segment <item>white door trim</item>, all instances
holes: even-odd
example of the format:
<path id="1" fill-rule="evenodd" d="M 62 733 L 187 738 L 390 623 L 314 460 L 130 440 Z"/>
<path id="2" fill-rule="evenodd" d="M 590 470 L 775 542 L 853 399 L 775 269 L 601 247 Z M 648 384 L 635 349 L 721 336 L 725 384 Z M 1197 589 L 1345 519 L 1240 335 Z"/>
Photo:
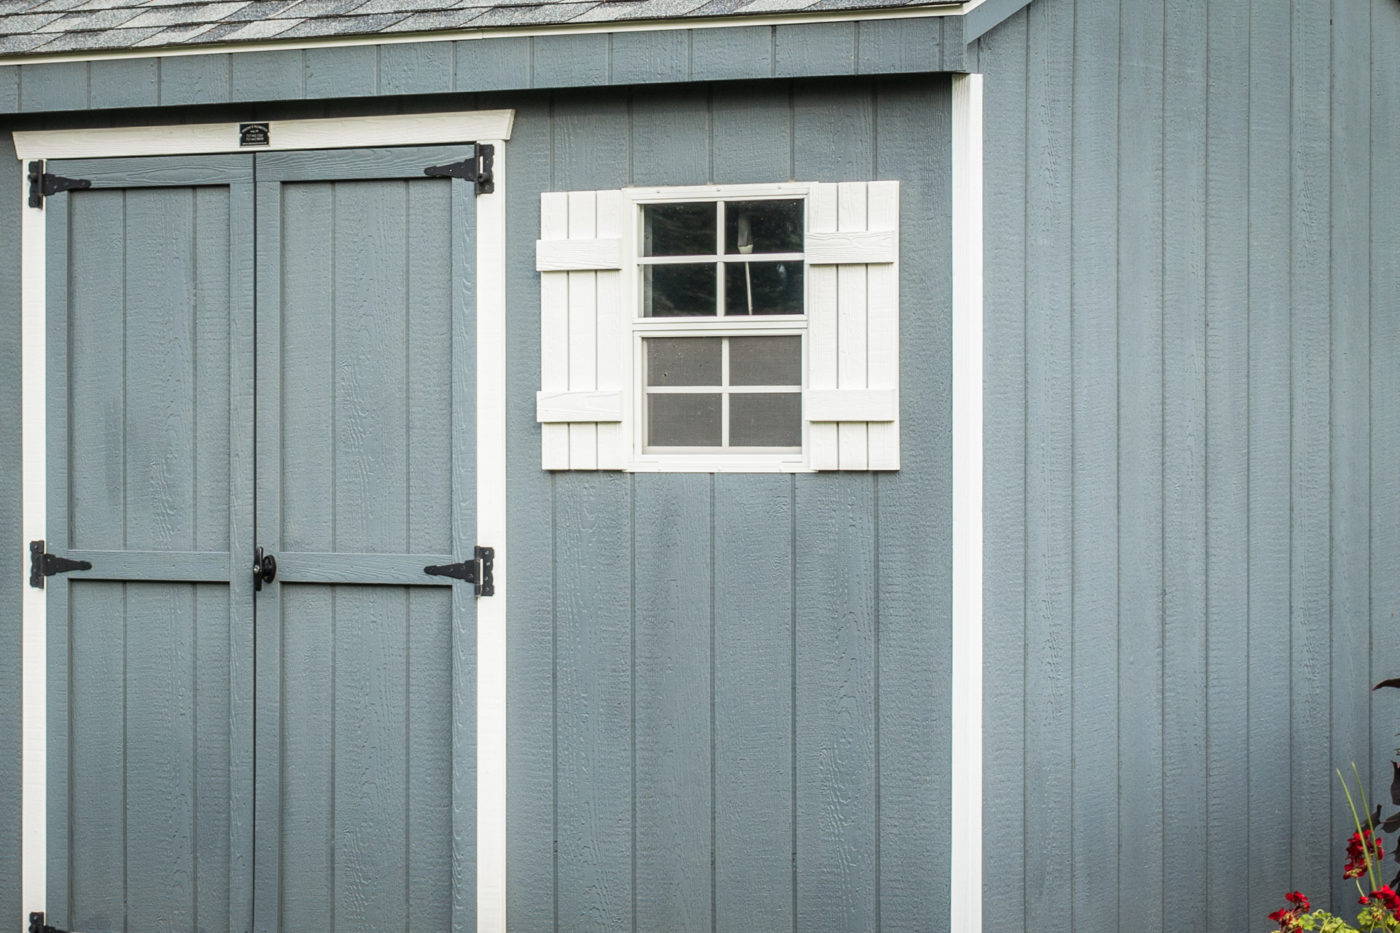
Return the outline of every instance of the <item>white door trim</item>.
<path id="1" fill-rule="evenodd" d="M 24 542 L 46 538 L 46 250 L 44 209 L 28 208 L 27 160 L 42 159 L 205 154 L 223 152 L 445 144 L 475 142 L 495 145 L 494 192 L 476 197 L 477 267 L 477 541 L 495 547 L 496 596 L 477 602 L 477 917 L 479 933 L 505 933 L 506 776 L 506 599 L 505 300 L 505 143 L 510 137 L 514 111 L 488 111 L 307 120 L 267 121 L 271 145 L 239 149 L 239 123 L 22 132 L 14 133 L 20 165 L 22 212 L 22 465 Z M 26 544 L 22 632 L 22 930 L 27 928 L 29 911 L 47 911 L 46 636 L 46 591 L 28 587 Z"/>
<path id="2" fill-rule="evenodd" d="M 952 76 L 952 201 L 953 301 L 952 318 L 953 552 L 951 722 L 951 823 L 950 928 L 964 933 L 982 933 L 983 573 L 983 76 L 977 73 Z"/>

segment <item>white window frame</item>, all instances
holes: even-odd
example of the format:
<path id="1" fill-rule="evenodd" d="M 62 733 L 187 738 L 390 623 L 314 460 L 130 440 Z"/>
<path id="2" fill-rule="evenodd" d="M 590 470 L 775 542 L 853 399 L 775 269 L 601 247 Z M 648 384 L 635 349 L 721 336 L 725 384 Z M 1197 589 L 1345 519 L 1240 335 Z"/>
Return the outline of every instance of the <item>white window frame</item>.
<path id="1" fill-rule="evenodd" d="M 622 287 L 625 315 L 621 330 L 624 345 L 621 349 L 631 383 L 624 395 L 623 417 L 628 430 L 630 449 L 628 470 L 635 472 L 699 472 L 726 473 L 809 472 L 809 424 L 805 417 L 805 397 L 799 416 L 801 420 L 801 450 L 792 451 L 739 453 L 719 448 L 669 452 L 645 451 L 645 356 L 642 345 L 645 338 L 704 334 L 716 337 L 747 336 L 799 336 L 801 340 L 801 390 L 804 395 L 809 386 L 809 337 L 810 277 L 804 248 L 803 314 L 799 315 L 764 315 L 758 321 L 712 317 L 643 318 L 642 271 L 646 264 L 639 262 L 643 204 L 801 198 L 804 205 L 804 237 L 810 228 L 808 209 L 812 183 L 777 183 L 635 188 L 622 189 L 627 215 L 623 232 Z M 722 242 L 716 248 L 722 254 Z"/>

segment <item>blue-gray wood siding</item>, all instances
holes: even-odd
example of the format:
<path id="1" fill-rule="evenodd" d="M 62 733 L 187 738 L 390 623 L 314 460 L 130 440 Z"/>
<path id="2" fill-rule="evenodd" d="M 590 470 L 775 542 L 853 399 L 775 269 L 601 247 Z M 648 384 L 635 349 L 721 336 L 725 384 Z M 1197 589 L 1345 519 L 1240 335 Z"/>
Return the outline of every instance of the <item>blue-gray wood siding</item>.
<path id="1" fill-rule="evenodd" d="M 508 320 L 509 598 L 508 917 L 511 930 L 942 930 L 948 926 L 950 552 L 949 83 L 942 80 L 793 82 L 636 91 L 628 95 L 569 92 L 520 101 L 508 160 Z M 540 470 L 540 434 L 532 425 L 539 370 L 538 278 L 530 245 L 538 234 L 539 192 L 609 186 L 757 182 L 791 178 L 823 181 L 901 179 L 903 470 L 893 474 L 763 475 L 549 474 Z"/>
<path id="2" fill-rule="evenodd" d="M 1394 627 L 1400 512 L 1393 465 L 1400 454 L 1400 331 L 1395 322 L 1400 274 L 1400 64 L 1400 6 L 1388 0 L 1367 3 L 1039 0 L 985 36 L 976 57 L 986 77 L 986 928 L 1231 931 L 1260 926 L 1294 887 L 1344 910 L 1355 901 L 1338 869 L 1351 818 L 1333 769 L 1355 762 L 1376 794 L 1388 785 L 1400 697 L 1368 694 L 1369 685 L 1400 670 Z"/>
<path id="3" fill-rule="evenodd" d="M 0 540 L 6 543 L 0 546 L 0 878 L 12 879 L 0 885 L 0 917 L 10 923 L 17 922 L 23 911 L 19 880 L 21 873 L 20 793 L 21 779 L 21 603 L 26 554 L 21 537 L 21 499 L 20 374 L 20 272 L 19 257 L 20 199 L 0 199 L 0 224 L 0 276 L 0 412 L 6 413 L 0 417 Z M 0 134 L 0 162 L 15 166 L 14 148 L 8 134 Z"/>
<path id="4" fill-rule="evenodd" d="M 840 22 L 490 38 L 450 41 L 168 56 L 137 59 L 58 62 L 0 66 L 0 114 L 30 113 L 456 93 L 545 88 L 625 86 L 640 83 L 835 76 L 866 76 L 953 71 L 963 69 L 962 21 L 956 16 Z"/>

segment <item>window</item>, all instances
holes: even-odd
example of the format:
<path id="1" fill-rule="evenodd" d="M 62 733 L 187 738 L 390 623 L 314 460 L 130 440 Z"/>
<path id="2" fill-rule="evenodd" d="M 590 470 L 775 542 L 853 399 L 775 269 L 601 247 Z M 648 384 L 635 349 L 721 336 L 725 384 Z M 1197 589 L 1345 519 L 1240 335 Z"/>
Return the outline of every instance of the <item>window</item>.
<path id="1" fill-rule="evenodd" d="M 545 469 L 713 470 L 898 469 L 898 369 L 897 182 L 840 184 L 789 184 L 554 193 L 543 194 L 537 266 L 541 274 L 541 391 L 536 401 Z"/>

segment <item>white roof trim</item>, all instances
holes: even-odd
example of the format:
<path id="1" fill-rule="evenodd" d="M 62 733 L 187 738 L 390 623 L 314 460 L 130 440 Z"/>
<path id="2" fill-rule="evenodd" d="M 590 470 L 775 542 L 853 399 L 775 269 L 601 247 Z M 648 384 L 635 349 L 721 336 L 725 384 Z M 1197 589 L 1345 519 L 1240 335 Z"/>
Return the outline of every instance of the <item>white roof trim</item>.
<path id="1" fill-rule="evenodd" d="M 40 53 L 0 57 L 0 66 L 136 59 L 378 45 L 518 37 L 582 35 L 683 29 L 687 30 L 750 26 L 768 26 L 892 19 L 933 18 L 965 15 L 989 0 L 968 0 L 962 3 L 944 3 L 884 9 L 863 9 L 808 13 L 692 18 L 678 18 L 625 22 L 595 22 L 549 26 L 503 27 L 476 30 L 466 29 L 421 33 L 370 34 L 358 36 L 314 38 L 303 41 L 272 41 L 116 50 L 98 50 L 45 55 Z"/>
<path id="2" fill-rule="evenodd" d="M 514 110 L 495 110 L 446 113 L 389 115 L 351 118 L 324 118 L 268 121 L 271 144 L 252 148 L 239 146 L 240 123 L 196 124 L 66 130 L 15 131 L 15 150 L 19 159 L 99 158 L 180 154 L 194 154 L 446 144 L 482 140 L 509 140 L 512 130 Z"/>

